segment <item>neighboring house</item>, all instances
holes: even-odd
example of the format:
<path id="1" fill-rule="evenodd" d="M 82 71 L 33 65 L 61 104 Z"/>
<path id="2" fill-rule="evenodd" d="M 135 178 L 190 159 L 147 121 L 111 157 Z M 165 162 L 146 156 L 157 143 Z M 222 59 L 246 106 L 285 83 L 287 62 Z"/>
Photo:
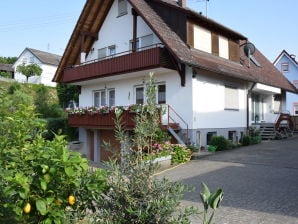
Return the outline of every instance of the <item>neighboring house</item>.
<path id="1" fill-rule="evenodd" d="M 295 58 L 296 56 L 292 54 L 290 55 L 287 51 L 283 50 L 273 63 L 277 69 L 281 71 L 286 78 L 297 88 L 298 88 L 298 63 Z M 286 96 L 286 110 L 292 115 L 298 115 L 298 95 L 287 91 Z"/>
<path id="2" fill-rule="evenodd" d="M 30 48 L 24 48 L 26 49 L 22 52 L 13 66 L 15 73 L 15 79 L 20 82 L 26 82 L 26 76 L 18 72 L 17 71 L 17 66 L 23 64 L 27 65 L 30 64 L 34 63 L 38 65 L 42 68 L 42 74 L 39 76 L 35 76 L 29 77 L 28 81 L 29 83 L 42 84 L 49 86 L 56 86 L 56 83 L 52 81 L 53 78 L 57 69 L 59 63 L 61 59 L 61 56 L 54 54 Z"/>
<path id="3" fill-rule="evenodd" d="M 0 63 L 0 72 L 1 72 L 9 73 L 10 75 L 9 79 L 10 78 L 14 78 L 14 70 L 12 66 L 12 64 L 8 64 Z"/>
<path id="4" fill-rule="evenodd" d="M 110 107 L 117 105 L 126 106 L 145 102 L 144 95 L 145 90 L 144 81 L 148 79 L 149 72 L 154 72 L 158 88 L 157 97 L 157 103 L 164 104 L 166 112 L 162 119 L 162 123 L 167 127 L 170 133 L 181 128 L 186 141 L 201 146 L 206 146 L 213 135 L 221 135 L 237 143 L 252 124 L 263 122 L 275 122 L 279 112 L 285 109 L 285 91 L 293 92 L 297 91 L 263 54 L 256 49 L 254 54 L 247 56 L 249 52 L 253 53 L 253 46 L 246 37 L 232 30 L 185 7 L 185 1 L 163 0 L 116 0 L 112 1 L 100 0 L 87 0 L 83 10 L 73 32 L 55 75 L 54 81 L 80 86 L 79 106 L 84 107 L 93 106 L 100 107 L 106 105 Z M 82 152 L 90 159 L 95 161 L 106 160 L 109 154 L 102 146 L 103 141 L 113 141 L 113 117 L 107 114 L 101 115 L 69 115 L 69 125 L 79 127 L 79 139 L 83 144 Z M 125 112 L 122 117 L 128 130 L 133 126 L 130 114 Z"/>

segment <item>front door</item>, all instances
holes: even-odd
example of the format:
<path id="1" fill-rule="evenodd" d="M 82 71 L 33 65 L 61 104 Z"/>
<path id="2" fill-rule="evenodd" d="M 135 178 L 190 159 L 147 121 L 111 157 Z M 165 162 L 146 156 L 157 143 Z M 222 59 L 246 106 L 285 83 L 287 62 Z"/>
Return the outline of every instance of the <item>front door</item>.
<path id="1" fill-rule="evenodd" d="M 257 93 L 252 93 L 252 111 L 251 118 L 254 123 L 258 123 L 263 120 L 264 120 L 264 101 L 263 96 Z"/>

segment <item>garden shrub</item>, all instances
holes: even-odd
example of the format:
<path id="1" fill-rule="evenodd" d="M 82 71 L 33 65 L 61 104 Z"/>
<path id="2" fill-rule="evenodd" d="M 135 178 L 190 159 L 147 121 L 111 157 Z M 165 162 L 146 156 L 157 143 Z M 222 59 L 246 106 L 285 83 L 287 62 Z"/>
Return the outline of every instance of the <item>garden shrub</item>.
<path id="1" fill-rule="evenodd" d="M 229 144 L 227 139 L 226 139 L 222 136 L 212 136 L 210 143 L 210 145 L 215 146 L 217 151 L 226 150 L 228 149 L 228 144 Z"/>
<path id="2" fill-rule="evenodd" d="M 243 136 L 242 140 L 242 144 L 243 146 L 247 146 L 250 145 L 251 139 L 250 141 L 250 136 L 246 135 L 244 136 Z"/>
<path id="3" fill-rule="evenodd" d="M 191 157 L 192 152 L 188 149 L 187 150 L 186 146 L 177 144 L 173 144 L 172 147 L 173 153 L 172 151 L 172 156 L 171 163 L 183 163 L 189 161 Z"/>
<path id="4" fill-rule="evenodd" d="M 20 90 L 21 88 L 21 84 L 17 82 L 13 82 L 9 87 L 8 90 L 8 94 L 15 94 L 13 93 L 17 90 Z"/>
<path id="5" fill-rule="evenodd" d="M 99 210 L 93 214 L 96 223 L 115 224 L 113 223 L 124 224 L 134 224 L 141 223 L 152 224 L 161 223 L 165 224 L 176 223 L 190 223 L 190 215 L 195 213 L 195 210 L 191 207 L 184 208 L 180 207 L 181 200 L 184 194 L 189 188 L 178 182 L 171 182 L 165 178 L 159 179 L 154 176 L 158 168 L 158 164 L 148 161 L 144 161 L 144 149 L 146 149 L 146 153 L 151 153 L 159 147 L 155 144 L 159 136 L 156 134 L 159 133 L 159 114 L 155 104 L 155 87 L 153 78 L 151 77 L 146 89 L 147 108 L 146 112 L 141 110 L 136 119 L 136 126 L 134 130 L 134 135 L 129 135 L 122 127 L 121 111 L 115 113 L 116 117 L 115 122 L 116 130 L 115 128 L 116 137 L 121 144 L 122 159 L 121 163 L 110 162 L 108 165 L 109 174 L 107 180 L 107 185 L 112 187 L 110 189 L 94 202 L 99 205 Z M 190 151 L 178 145 L 174 145 L 177 154 L 176 158 L 174 154 L 175 161 L 184 161 Z M 164 149 L 160 151 L 166 152 L 168 148 L 173 146 L 170 144 L 164 144 Z"/>
<path id="6" fill-rule="evenodd" d="M 66 220 L 66 213 L 76 214 L 79 217 L 84 217 L 87 211 L 96 210 L 96 206 L 91 202 L 106 188 L 105 179 L 106 175 L 104 171 L 100 170 L 90 173 L 88 170 L 88 161 L 78 153 L 68 150 L 67 143 L 62 136 L 57 136 L 51 141 L 45 140 L 42 136 L 45 130 L 45 125 L 34 113 L 34 108 L 18 105 L 18 109 L 14 111 L 8 116 L 0 117 L 0 223 L 69 223 L 70 220 Z"/>
<path id="7" fill-rule="evenodd" d="M 138 154 L 132 153 L 125 156 L 125 163 L 121 164 L 110 162 L 108 168 L 110 171 L 107 180 L 107 185 L 112 186 L 106 194 L 102 194 L 102 197 L 94 202 L 99 205 L 99 209 L 94 215 L 97 223 L 101 223 L 112 224 L 116 223 L 123 224 L 130 224 L 145 223 L 152 224 L 161 223 L 165 224 L 169 223 L 190 223 L 189 216 L 197 211 L 191 207 L 185 208 L 180 207 L 182 197 L 189 188 L 178 182 L 172 182 L 165 178 L 159 179 L 153 177 L 158 165 L 150 162 L 144 163 L 140 158 Z"/>

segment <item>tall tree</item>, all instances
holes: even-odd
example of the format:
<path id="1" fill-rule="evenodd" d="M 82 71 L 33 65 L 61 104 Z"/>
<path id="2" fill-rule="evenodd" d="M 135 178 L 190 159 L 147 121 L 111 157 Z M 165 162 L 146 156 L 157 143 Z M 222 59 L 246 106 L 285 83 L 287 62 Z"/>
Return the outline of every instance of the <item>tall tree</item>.
<path id="1" fill-rule="evenodd" d="M 33 63 L 34 64 L 27 64 L 29 65 L 22 64 L 17 66 L 17 72 L 21 73 L 26 76 L 27 80 L 28 83 L 28 78 L 35 75 L 36 76 L 40 76 L 42 72 L 42 68 L 38 65 Z"/>
<path id="2" fill-rule="evenodd" d="M 14 64 L 16 62 L 17 58 L 18 57 L 4 57 L 0 56 L 0 63 L 9 64 Z"/>

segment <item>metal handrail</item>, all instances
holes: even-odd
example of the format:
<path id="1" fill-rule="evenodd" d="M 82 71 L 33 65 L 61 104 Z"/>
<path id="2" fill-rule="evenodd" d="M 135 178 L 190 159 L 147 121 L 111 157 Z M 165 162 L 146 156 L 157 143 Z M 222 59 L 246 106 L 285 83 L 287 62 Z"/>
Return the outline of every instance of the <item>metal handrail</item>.
<path id="1" fill-rule="evenodd" d="M 189 138 L 188 134 L 189 132 L 188 124 L 174 109 L 174 108 L 167 104 L 166 104 L 168 108 L 168 119 L 167 117 L 168 124 L 168 126 L 171 120 L 173 123 L 177 123 L 177 121 L 173 119 L 173 118 L 170 114 L 170 112 L 173 112 L 176 117 L 180 119 L 181 122 L 185 125 L 186 129 L 186 135 L 188 139 Z M 188 140 L 187 138 L 187 142 Z"/>
<path id="2" fill-rule="evenodd" d="M 131 54 L 129 53 L 134 53 L 134 51 L 132 50 L 127 50 L 129 51 L 125 51 L 103 57 L 87 61 L 84 62 L 79 64 L 80 65 L 72 65 L 65 68 L 72 68 L 85 65 L 87 64 L 94 63 L 105 60 L 117 57 L 124 55 Z M 157 43 L 157 44 L 150 45 L 145 47 L 137 48 L 135 52 L 146 50 L 154 48 L 162 48 L 165 46 L 161 43 Z"/>

